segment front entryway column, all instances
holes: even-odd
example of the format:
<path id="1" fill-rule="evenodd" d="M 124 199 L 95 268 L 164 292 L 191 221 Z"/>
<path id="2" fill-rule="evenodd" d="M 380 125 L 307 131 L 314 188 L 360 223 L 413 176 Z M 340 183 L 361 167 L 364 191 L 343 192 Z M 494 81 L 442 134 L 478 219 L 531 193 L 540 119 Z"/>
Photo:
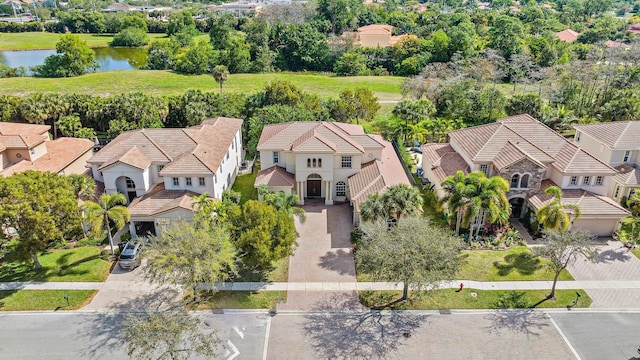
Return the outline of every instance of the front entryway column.
<path id="1" fill-rule="evenodd" d="M 297 187 L 298 189 L 297 194 L 299 198 L 299 203 L 300 205 L 304 205 L 304 184 L 302 181 L 298 181 L 300 182 L 297 182 Z"/>
<path id="2" fill-rule="evenodd" d="M 333 203 L 331 199 L 331 181 L 326 181 L 325 184 L 325 205 L 332 205 Z"/>

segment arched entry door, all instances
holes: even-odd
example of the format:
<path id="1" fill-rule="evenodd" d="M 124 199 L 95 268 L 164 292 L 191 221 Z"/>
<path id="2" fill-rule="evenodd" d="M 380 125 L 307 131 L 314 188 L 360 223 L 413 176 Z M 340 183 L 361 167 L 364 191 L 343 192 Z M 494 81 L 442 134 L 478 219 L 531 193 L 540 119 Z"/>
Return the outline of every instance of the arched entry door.
<path id="1" fill-rule="evenodd" d="M 511 205 L 511 211 L 512 217 L 520 219 L 524 214 L 525 200 L 525 199 L 518 197 L 514 197 L 509 200 L 509 204 Z"/>
<path id="2" fill-rule="evenodd" d="M 313 173 L 315 174 L 310 174 L 307 178 L 307 194 L 306 194 L 308 198 L 320 198 L 322 194 L 322 178 L 319 174 Z"/>
<path id="3" fill-rule="evenodd" d="M 137 195 L 136 192 L 136 185 L 133 179 L 126 176 L 122 176 L 116 179 L 116 187 L 118 192 L 124 194 L 127 198 L 129 204 Z"/>

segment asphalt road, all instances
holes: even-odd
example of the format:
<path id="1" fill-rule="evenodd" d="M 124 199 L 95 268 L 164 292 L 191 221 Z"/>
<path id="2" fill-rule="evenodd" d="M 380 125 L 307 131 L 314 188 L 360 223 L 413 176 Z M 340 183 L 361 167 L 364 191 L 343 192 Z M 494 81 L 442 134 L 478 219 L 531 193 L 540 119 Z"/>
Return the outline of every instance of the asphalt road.
<path id="1" fill-rule="evenodd" d="M 0 359 L 129 359 L 118 338 L 118 333 L 124 316 L 95 312 L 61 312 L 57 313 L 14 313 L 0 314 Z M 226 360 L 241 359 L 263 359 L 265 344 L 270 318 L 265 314 L 215 314 L 211 312 L 198 313 L 211 328 L 216 329 L 224 345 L 221 358 Z"/>
<path id="2" fill-rule="evenodd" d="M 566 338 L 582 360 L 621 359 L 640 359 L 640 354 L 636 351 L 640 345 L 640 313 L 626 312 L 587 312 L 571 311 L 573 312 L 550 313 L 551 317 L 559 327 Z"/>

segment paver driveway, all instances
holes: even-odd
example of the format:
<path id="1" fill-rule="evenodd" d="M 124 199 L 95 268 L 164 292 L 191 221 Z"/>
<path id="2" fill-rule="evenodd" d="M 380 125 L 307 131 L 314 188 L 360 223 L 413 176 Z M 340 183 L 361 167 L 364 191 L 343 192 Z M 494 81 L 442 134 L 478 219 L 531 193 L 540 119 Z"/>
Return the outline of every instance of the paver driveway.
<path id="1" fill-rule="evenodd" d="M 576 280 L 593 280 L 611 281 L 622 280 L 640 280 L 640 260 L 618 241 L 609 240 L 598 246 L 599 255 L 595 263 L 589 262 L 583 258 L 579 259 L 576 263 L 568 268 L 570 272 Z M 640 289 L 626 289 L 591 289 L 586 291 L 593 300 L 592 308 L 608 307 L 609 308 L 636 308 L 640 307 Z"/>
<path id="2" fill-rule="evenodd" d="M 350 243 L 350 234 L 352 230 L 352 209 L 347 205 L 328 205 L 311 203 L 303 206 L 307 216 L 306 222 L 301 223 L 296 219 L 296 226 L 300 236 L 298 240 L 298 247 L 290 260 L 288 282 L 356 282 L 354 261 Z M 326 297 L 336 296 L 335 292 L 325 293 L 318 291 L 288 291 L 287 303 L 279 308 L 286 310 L 312 310 L 318 308 L 320 303 L 326 304 Z M 353 298 L 355 307 L 357 301 L 357 295 L 354 291 L 347 295 Z"/>

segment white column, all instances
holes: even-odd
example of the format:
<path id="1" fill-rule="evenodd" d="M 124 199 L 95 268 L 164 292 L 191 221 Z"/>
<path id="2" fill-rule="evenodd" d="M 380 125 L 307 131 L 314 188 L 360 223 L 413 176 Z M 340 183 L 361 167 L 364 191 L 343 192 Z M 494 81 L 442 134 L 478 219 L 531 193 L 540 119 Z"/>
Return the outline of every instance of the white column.
<path id="1" fill-rule="evenodd" d="M 332 204 L 330 190 L 330 181 L 326 181 L 325 184 L 325 205 L 330 205 Z"/>
<path id="2" fill-rule="evenodd" d="M 298 195 L 300 199 L 300 205 L 304 205 L 304 185 L 303 181 L 299 181 L 298 184 L 299 190 L 300 188 Z"/>

